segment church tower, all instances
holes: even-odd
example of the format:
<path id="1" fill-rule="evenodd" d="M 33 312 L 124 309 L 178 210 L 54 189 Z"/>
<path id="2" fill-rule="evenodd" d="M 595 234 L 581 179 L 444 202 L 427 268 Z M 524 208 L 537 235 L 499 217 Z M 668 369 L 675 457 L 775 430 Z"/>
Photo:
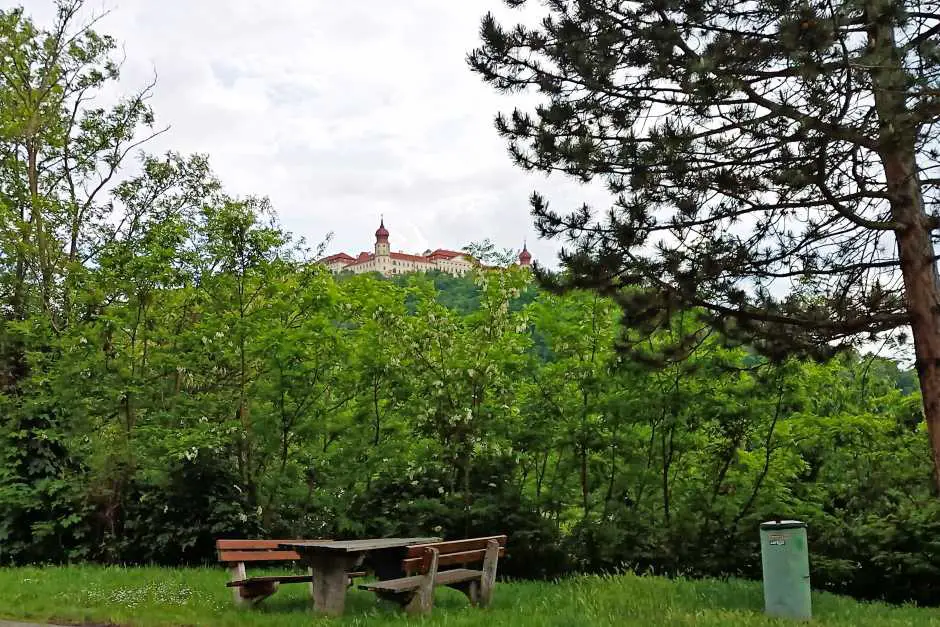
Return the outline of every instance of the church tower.
<path id="1" fill-rule="evenodd" d="M 529 267 L 531 264 L 532 255 L 527 249 L 525 242 L 524 246 L 519 256 L 519 265 L 523 267 Z"/>
<path id="2" fill-rule="evenodd" d="M 390 255 L 389 232 L 384 226 L 384 218 L 382 218 L 379 229 L 375 233 L 376 238 L 375 249 L 375 256 L 378 258 L 386 258 Z"/>

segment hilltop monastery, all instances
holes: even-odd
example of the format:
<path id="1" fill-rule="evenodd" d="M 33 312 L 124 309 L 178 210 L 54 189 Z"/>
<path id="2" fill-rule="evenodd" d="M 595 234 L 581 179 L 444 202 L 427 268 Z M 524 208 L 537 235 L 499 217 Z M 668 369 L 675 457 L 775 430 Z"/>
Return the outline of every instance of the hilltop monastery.
<path id="1" fill-rule="evenodd" d="M 444 249 L 428 250 L 419 255 L 390 251 L 389 231 L 384 227 L 384 218 L 375 234 L 376 239 L 374 253 L 362 252 L 355 258 L 345 253 L 333 254 L 318 261 L 327 266 L 334 274 L 347 271 L 357 273 L 377 272 L 385 276 L 391 276 L 408 273 L 436 270 L 456 276 L 460 276 L 481 265 L 473 256 L 467 253 Z M 526 267 L 531 264 L 532 254 L 524 247 L 519 256 L 518 265 Z"/>

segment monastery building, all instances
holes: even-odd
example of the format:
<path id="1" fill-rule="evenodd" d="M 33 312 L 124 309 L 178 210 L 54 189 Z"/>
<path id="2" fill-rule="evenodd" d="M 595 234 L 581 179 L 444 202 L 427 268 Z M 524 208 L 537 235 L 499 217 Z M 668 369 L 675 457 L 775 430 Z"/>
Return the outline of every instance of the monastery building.
<path id="1" fill-rule="evenodd" d="M 474 268 L 480 266 L 480 262 L 468 253 L 444 249 L 428 250 L 419 255 L 390 251 L 389 231 L 384 227 L 384 218 L 375 234 L 376 239 L 374 253 L 362 252 L 356 257 L 343 253 L 333 254 L 318 261 L 327 266 L 334 274 L 348 271 L 355 273 L 377 272 L 385 276 L 391 276 L 409 273 L 436 270 L 457 276 L 462 276 Z M 531 255 L 525 246 L 519 256 L 519 265 L 528 267 L 531 263 Z"/>

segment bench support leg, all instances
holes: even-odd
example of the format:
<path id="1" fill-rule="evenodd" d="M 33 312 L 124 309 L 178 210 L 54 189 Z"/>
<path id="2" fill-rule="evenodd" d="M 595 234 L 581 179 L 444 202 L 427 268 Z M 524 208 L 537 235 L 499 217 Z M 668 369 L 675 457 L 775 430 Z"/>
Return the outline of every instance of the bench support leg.
<path id="1" fill-rule="evenodd" d="M 272 582 L 254 583 L 232 588 L 234 601 L 237 607 L 243 607 L 255 605 L 276 592 L 278 588 L 278 582 Z M 237 581 L 247 579 L 245 565 L 243 562 L 238 562 L 229 567 L 230 581 Z"/>
<path id="2" fill-rule="evenodd" d="M 265 599 L 273 595 L 278 590 L 279 582 L 274 581 L 272 582 L 260 582 L 246 585 L 238 589 L 243 603 L 247 605 L 256 605 Z"/>
<path id="3" fill-rule="evenodd" d="M 490 540 L 487 545 L 483 563 L 483 574 L 480 581 L 479 600 L 480 606 L 485 607 L 489 605 L 492 599 L 492 595 L 495 582 L 499 552 L 499 543 L 495 540 Z"/>
<path id="4" fill-rule="evenodd" d="M 410 614 L 430 614 L 433 608 L 434 596 L 434 588 L 438 565 L 438 560 L 439 554 L 437 549 L 433 548 L 428 548 L 428 554 L 426 557 L 428 565 L 427 571 L 413 597 L 405 606 L 405 611 Z"/>
<path id="5" fill-rule="evenodd" d="M 229 566 L 230 581 L 235 581 L 242 580 L 247 578 L 244 562 L 239 562 Z M 242 597 L 240 587 L 232 587 L 234 601 L 236 606 L 239 607 L 250 605 L 250 601 Z"/>

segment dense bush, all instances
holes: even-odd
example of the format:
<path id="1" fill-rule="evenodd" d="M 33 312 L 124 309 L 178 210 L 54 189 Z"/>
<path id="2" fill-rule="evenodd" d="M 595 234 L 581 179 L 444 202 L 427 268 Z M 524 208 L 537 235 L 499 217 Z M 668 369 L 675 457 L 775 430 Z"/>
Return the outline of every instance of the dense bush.
<path id="1" fill-rule="evenodd" d="M 166 565 L 195 564 L 213 561 L 216 556 L 215 541 L 220 538 L 258 537 L 263 531 L 259 513 L 250 507 L 246 497 L 238 488 L 237 479 L 221 459 L 202 454 L 196 457 L 172 462 L 159 483 L 143 483 L 137 477 L 127 488 L 126 503 L 114 527 L 107 530 L 101 539 L 101 546 L 110 553 L 103 556 L 109 560 L 127 563 L 148 563 Z"/>

